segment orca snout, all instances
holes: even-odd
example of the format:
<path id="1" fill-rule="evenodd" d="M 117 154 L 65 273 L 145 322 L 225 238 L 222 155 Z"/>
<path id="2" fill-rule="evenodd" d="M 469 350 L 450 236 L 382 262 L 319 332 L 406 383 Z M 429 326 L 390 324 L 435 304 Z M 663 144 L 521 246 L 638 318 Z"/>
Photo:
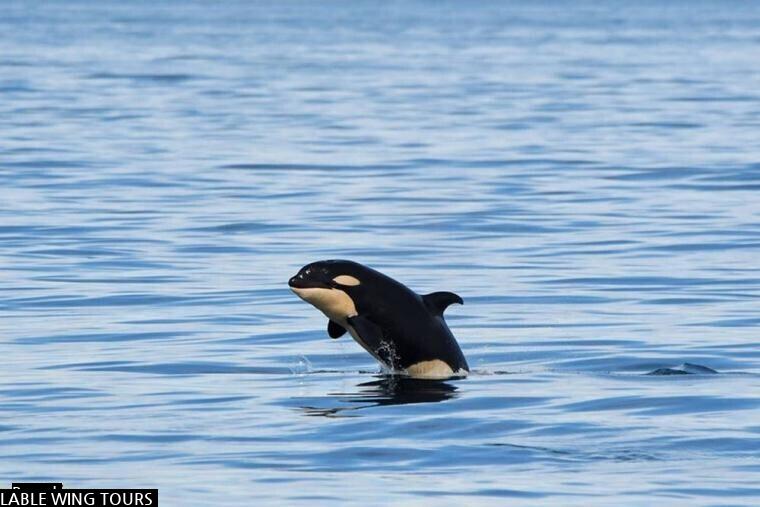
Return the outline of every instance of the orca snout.
<path id="1" fill-rule="evenodd" d="M 315 273 L 310 270 L 301 270 L 298 274 L 290 278 L 288 282 L 289 287 L 294 288 L 330 288 L 332 287 L 329 280 L 325 279 L 320 273 Z"/>
<path id="2" fill-rule="evenodd" d="M 305 288 L 305 282 L 303 276 L 304 275 L 300 273 L 295 276 L 291 277 L 288 281 L 288 283 L 289 287 L 294 288 Z"/>

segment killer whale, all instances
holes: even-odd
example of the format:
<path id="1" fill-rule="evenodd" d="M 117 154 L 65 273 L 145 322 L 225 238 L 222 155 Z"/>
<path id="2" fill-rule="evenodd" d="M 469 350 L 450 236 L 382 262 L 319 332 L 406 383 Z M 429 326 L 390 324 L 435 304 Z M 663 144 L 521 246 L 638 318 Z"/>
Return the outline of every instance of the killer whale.
<path id="1" fill-rule="evenodd" d="M 470 369 L 461 350 L 443 317 L 444 310 L 452 303 L 463 304 L 462 298 L 451 292 L 435 292 L 425 295 L 419 295 L 401 283 L 367 266 L 349 260 L 325 260 L 308 264 L 287 282 L 294 293 L 324 313 L 329 319 L 327 330 L 330 337 L 338 338 L 347 332 L 371 355 L 392 372 L 404 374 L 414 378 L 441 379 L 466 376 Z"/>

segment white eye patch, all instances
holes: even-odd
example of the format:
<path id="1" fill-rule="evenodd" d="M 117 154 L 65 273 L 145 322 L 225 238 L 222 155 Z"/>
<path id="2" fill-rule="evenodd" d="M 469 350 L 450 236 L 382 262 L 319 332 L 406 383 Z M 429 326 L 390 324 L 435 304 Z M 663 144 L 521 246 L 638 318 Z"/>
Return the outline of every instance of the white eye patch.
<path id="1" fill-rule="evenodd" d="M 333 281 L 339 284 L 347 286 L 355 286 L 360 285 L 361 282 L 356 278 L 352 276 L 348 275 L 340 275 L 332 279 Z"/>

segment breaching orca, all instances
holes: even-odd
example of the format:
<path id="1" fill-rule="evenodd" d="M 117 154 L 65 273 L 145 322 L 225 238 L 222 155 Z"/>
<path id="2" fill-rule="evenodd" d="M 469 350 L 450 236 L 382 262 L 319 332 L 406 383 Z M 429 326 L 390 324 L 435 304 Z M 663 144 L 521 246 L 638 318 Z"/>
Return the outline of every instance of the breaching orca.
<path id="1" fill-rule="evenodd" d="M 466 376 L 470 369 L 454 337 L 443 318 L 443 312 L 452 303 L 464 304 L 459 296 L 450 292 L 437 292 L 420 296 L 402 284 L 379 272 L 355 262 L 344 260 L 326 260 L 308 264 L 289 280 L 289 286 L 301 298 L 316 307 L 328 317 L 328 334 L 333 338 L 338 338 L 348 331 L 359 344 L 388 369 L 415 378 L 438 379 Z"/>

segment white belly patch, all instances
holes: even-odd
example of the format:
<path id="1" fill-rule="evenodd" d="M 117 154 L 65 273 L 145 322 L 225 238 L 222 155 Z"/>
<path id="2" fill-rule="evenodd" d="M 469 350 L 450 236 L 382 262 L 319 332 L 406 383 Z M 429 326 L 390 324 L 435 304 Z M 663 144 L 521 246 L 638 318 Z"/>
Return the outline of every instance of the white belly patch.
<path id="1" fill-rule="evenodd" d="M 436 360 L 423 361 L 410 366 L 405 370 L 412 378 L 431 379 L 444 379 L 461 375 L 461 370 L 456 375 L 450 366 L 441 360 L 435 359 Z"/>

